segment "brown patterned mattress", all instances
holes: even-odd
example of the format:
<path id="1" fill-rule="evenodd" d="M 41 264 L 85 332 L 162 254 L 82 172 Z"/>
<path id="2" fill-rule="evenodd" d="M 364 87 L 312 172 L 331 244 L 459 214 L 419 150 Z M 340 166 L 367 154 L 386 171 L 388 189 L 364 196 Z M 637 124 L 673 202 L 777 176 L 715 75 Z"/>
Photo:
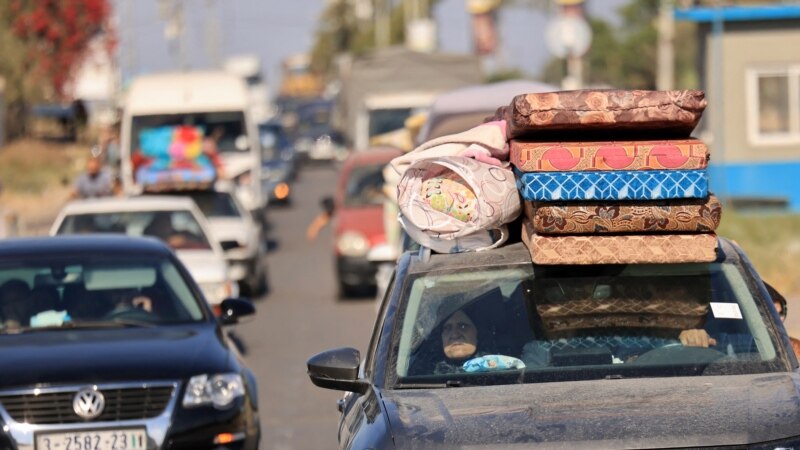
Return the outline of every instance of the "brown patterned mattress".
<path id="1" fill-rule="evenodd" d="M 632 170 L 691 169 L 706 169 L 708 162 L 708 150 L 706 145 L 695 139 L 679 140 L 604 142 L 537 142 L 514 140 L 510 141 L 510 162 L 523 172 L 548 171 Z"/>
<path id="2" fill-rule="evenodd" d="M 627 264 L 640 263 L 664 263 L 709 262 L 716 260 L 717 237 L 714 233 L 700 234 L 602 235 L 577 235 L 549 236 L 536 234 L 530 221 L 523 220 L 522 239 L 530 251 L 534 264 L 551 265 Z"/>
<path id="3" fill-rule="evenodd" d="M 625 314 L 601 314 L 603 315 L 580 316 L 549 318 L 542 318 L 542 322 L 547 333 L 563 331 L 571 331 L 583 329 L 612 328 L 663 328 L 681 330 L 703 328 L 704 317 L 673 315 Z"/>
<path id="4" fill-rule="evenodd" d="M 639 90 L 580 90 L 545 93 L 525 94 L 516 96 L 504 112 L 508 125 L 508 136 L 514 138 L 525 135 L 540 137 L 546 135 L 562 136 L 570 140 L 574 137 L 583 138 L 590 135 L 608 136 L 610 131 L 614 135 L 651 136 L 658 134 L 662 137 L 688 137 L 696 126 L 707 104 L 703 91 L 693 90 L 653 91 Z"/>
<path id="5" fill-rule="evenodd" d="M 721 221 L 722 205 L 715 196 L 711 195 L 705 199 L 688 199 L 663 201 L 599 202 L 523 202 L 524 214 L 532 222 L 533 230 L 539 234 L 590 234 L 662 232 L 671 233 L 709 233 L 715 231 Z"/>
<path id="6" fill-rule="evenodd" d="M 660 280 L 619 277 L 598 283 L 598 279 L 591 277 L 584 279 L 554 279 L 533 280 L 537 312 L 549 331 L 559 331 L 608 326 L 615 327 L 648 327 L 685 329 L 701 327 L 709 309 L 708 301 L 711 289 L 709 279 L 682 278 L 679 284 L 670 279 Z"/>

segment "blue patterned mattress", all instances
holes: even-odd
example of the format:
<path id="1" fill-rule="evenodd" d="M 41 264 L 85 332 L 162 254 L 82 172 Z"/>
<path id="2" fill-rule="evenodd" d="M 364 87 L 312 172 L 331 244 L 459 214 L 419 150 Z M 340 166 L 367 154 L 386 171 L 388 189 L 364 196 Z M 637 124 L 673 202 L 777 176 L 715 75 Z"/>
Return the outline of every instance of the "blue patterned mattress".
<path id="1" fill-rule="evenodd" d="M 708 196 L 708 178 L 706 170 L 675 170 L 560 172 L 522 172 L 515 169 L 518 188 L 525 200 L 534 201 L 577 200 L 652 200 L 694 198 L 704 198 Z"/>

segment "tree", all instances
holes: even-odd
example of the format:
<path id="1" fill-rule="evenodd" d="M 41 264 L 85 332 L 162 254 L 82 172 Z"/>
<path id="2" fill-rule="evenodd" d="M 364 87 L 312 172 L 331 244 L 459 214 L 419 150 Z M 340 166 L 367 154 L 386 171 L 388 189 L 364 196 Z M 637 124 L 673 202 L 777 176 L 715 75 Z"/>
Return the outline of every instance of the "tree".
<path id="1" fill-rule="evenodd" d="M 65 89 L 82 59 L 90 39 L 104 27 L 111 13 L 111 8 L 107 0 L 10 0 L 7 4 L 7 14 L 2 15 L 5 26 L 9 27 L 26 51 L 22 63 L 27 66 L 25 71 L 43 80 L 57 98 L 64 98 Z M 109 40 L 109 45 L 113 45 L 113 40 Z"/>

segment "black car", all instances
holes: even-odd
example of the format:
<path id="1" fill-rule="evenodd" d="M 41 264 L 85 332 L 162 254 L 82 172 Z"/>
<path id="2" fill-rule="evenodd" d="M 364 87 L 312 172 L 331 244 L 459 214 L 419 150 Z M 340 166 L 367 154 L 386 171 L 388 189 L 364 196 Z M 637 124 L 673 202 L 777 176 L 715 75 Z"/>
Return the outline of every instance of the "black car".
<path id="1" fill-rule="evenodd" d="M 534 266 L 528 251 L 520 242 L 484 252 L 443 255 L 406 252 L 399 260 L 394 281 L 382 304 L 364 362 L 355 348 L 338 348 L 315 355 L 308 362 L 308 374 L 315 385 L 347 392 L 340 401 L 339 446 L 347 449 L 516 448 L 696 448 L 757 449 L 800 448 L 800 372 L 781 321 L 764 285 L 739 248 L 721 238 L 718 259 L 712 263 L 565 266 Z M 707 346 L 684 342 L 685 335 L 706 336 Z"/>
<path id="2" fill-rule="evenodd" d="M 0 449 L 27 450 L 257 449 L 260 434 L 255 377 L 244 365 L 221 325 L 234 324 L 241 317 L 256 312 L 246 299 L 229 299 L 222 302 L 223 315 L 217 320 L 194 281 L 169 248 L 155 239 L 118 236 L 64 236 L 0 241 Z"/>

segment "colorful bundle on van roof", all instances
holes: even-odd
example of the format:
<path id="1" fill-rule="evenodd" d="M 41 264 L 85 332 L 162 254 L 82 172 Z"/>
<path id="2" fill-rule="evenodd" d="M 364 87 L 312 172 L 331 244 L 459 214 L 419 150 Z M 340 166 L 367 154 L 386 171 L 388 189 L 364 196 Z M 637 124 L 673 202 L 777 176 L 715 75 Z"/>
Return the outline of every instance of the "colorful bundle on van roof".
<path id="1" fill-rule="evenodd" d="M 204 189 L 212 186 L 217 177 L 217 169 L 203 142 L 204 131 L 202 127 L 181 125 L 177 126 L 163 126 L 144 129 L 139 133 L 140 155 L 134 157 L 136 182 L 141 184 L 145 191 L 158 191 L 190 189 Z"/>

